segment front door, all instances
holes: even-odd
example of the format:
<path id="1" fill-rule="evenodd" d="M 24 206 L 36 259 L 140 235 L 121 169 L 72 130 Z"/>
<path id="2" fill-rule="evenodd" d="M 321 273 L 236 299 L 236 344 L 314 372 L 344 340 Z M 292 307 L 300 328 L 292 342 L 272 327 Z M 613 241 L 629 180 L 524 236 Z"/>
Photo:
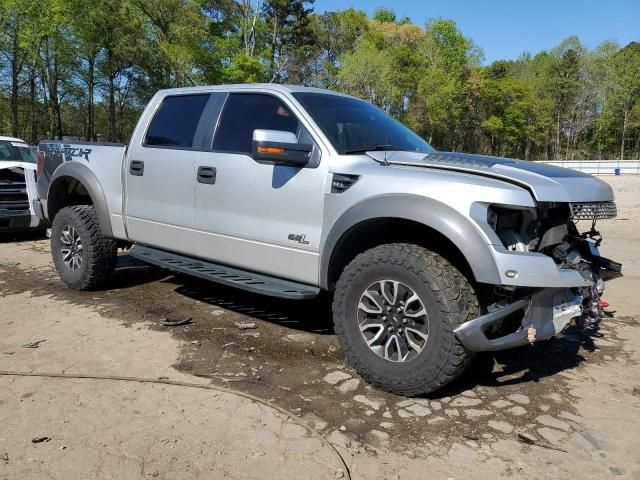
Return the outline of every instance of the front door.
<path id="1" fill-rule="evenodd" d="M 320 151 L 304 126 L 284 99 L 264 93 L 231 93 L 227 98 L 219 120 L 211 152 L 203 152 L 198 156 L 196 169 L 215 172 L 215 181 L 208 183 L 199 180 L 195 187 L 195 251 L 197 256 L 214 261 L 297 281 L 314 284 L 318 281 L 319 249 L 327 168 L 320 160 Z M 296 134 L 301 143 L 314 143 L 311 167 L 299 168 L 257 162 L 251 157 L 253 132 L 256 129 L 288 131 Z"/>

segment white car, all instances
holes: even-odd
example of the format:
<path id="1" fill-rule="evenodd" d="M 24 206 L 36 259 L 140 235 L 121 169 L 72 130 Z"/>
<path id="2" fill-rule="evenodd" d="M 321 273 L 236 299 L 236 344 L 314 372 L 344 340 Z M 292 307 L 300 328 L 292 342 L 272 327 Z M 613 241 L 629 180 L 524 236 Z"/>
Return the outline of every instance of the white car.
<path id="1" fill-rule="evenodd" d="M 33 228 L 43 228 L 44 224 L 35 213 L 33 201 L 37 199 L 36 182 L 36 157 L 25 141 L 17 138 L 0 136 L 0 234 L 11 231 L 25 230 Z"/>

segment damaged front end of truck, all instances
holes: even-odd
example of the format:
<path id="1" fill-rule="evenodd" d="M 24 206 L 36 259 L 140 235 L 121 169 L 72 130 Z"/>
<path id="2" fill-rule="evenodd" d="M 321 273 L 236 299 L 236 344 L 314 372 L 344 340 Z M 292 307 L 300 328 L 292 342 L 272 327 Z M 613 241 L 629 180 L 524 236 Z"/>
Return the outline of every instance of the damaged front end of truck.
<path id="1" fill-rule="evenodd" d="M 553 259 L 559 274 L 578 272 L 580 279 L 568 282 L 576 284 L 572 286 L 527 287 L 507 286 L 496 287 L 493 293 L 499 300 L 487 306 L 487 313 L 458 327 L 455 332 L 457 337 L 471 351 L 494 351 L 519 346 L 560 335 L 570 326 L 583 331 L 594 332 L 607 313 L 608 304 L 602 298 L 606 281 L 622 275 L 622 265 L 600 255 L 599 248 L 603 239 L 596 227 L 598 220 L 615 218 L 617 211 L 614 201 L 571 203 L 539 202 L 536 208 L 521 209 L 492 206 L 487 209 L 487 221 L 509 252 L 526 254 L 535 252 Z M 515 269 L 505 271 L 507 277 L 517 278 L 520 273 Z"/>
<path id="2" fill-rule="evenodd" d="M 470 351 L 495 351 L 519 346 L 560 335 L 570 326 L 591 331 L 595 330 L 606 313 L 607 304 L 603 300 L 604 282 L 622 274 L 622 265 L 600 255 L 601 236 L 597 229 L 597 222 L 614 218 L 617 212 L 611 187 L 602 180 L 581 172 L 535 162 L 449 152 L 433 152 L 426 155 L 412 152 L 401 152 L 388 158 L 378 152 L 368 152 L 369 156 L 381 164 L 433 172 L 452 172 L 459 176 L 451 184 L 450 192 L 429 187 L 427 194 L 437 193 L 439 201 L 455 208 L 480 231 L 488 249 L 467 247 L 467 260 L 472 265 L 476 259 L 472 255 L 491 256 L 491 262 L 482 268 L 472 268 L 485 314 L 462 324 L 455 329 L 456 338 Z M 466 179 L 475 178 L 476 182 L 463 191 L 457 189 L 455 184 L 463 179 L 458 174 L 464 174 Z M 477 189 L 476 185 L 486 186 L 486 190 Z"/>

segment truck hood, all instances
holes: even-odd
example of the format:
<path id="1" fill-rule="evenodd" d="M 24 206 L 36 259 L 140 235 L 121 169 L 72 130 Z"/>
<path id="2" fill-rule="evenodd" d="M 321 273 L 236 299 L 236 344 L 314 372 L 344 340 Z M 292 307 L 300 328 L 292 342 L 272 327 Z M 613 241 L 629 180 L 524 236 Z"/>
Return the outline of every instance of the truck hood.
<path id="1" fill-rule="evenodd" d="M 427 154 L 416 152 L 394 151 L 369 151 L 366 155 L 381 163 L 387 163 L 392 167 L 419 167 L 429 169 L 450 170 L 498 179 L 521 186 L 529 190 L 537 201 L 548 202 L 597 202 L 613 200 L 613 191 L 606 182 L 590 175 L 574 170 L 534 162 L 487 156 L 449 152 L 435 152 Z"/>
<path id="2" fill-rule="evenodd" d="M 28 162 L 12 161 L 0 161 L 0 170 L 7 169 L 21 168 L 24 169 L 36 170 L 37 167 L 36 164 Z"/>

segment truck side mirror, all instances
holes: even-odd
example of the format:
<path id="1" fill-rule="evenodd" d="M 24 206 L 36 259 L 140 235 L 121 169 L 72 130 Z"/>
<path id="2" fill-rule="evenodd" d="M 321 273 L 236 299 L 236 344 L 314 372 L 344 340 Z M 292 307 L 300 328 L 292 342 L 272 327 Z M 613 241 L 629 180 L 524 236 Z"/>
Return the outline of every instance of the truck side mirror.
<path id="1" fill-rule="evenodd" d="M 257 161 L 267 161 L 277 164 L 300 167 L 306 166 L 310 159 L 313 146 L 310 144 L 303 144 L 299 143 L 295 134 L 287 131 L 257 129 L 253 131 L 253 158 Z"/>

